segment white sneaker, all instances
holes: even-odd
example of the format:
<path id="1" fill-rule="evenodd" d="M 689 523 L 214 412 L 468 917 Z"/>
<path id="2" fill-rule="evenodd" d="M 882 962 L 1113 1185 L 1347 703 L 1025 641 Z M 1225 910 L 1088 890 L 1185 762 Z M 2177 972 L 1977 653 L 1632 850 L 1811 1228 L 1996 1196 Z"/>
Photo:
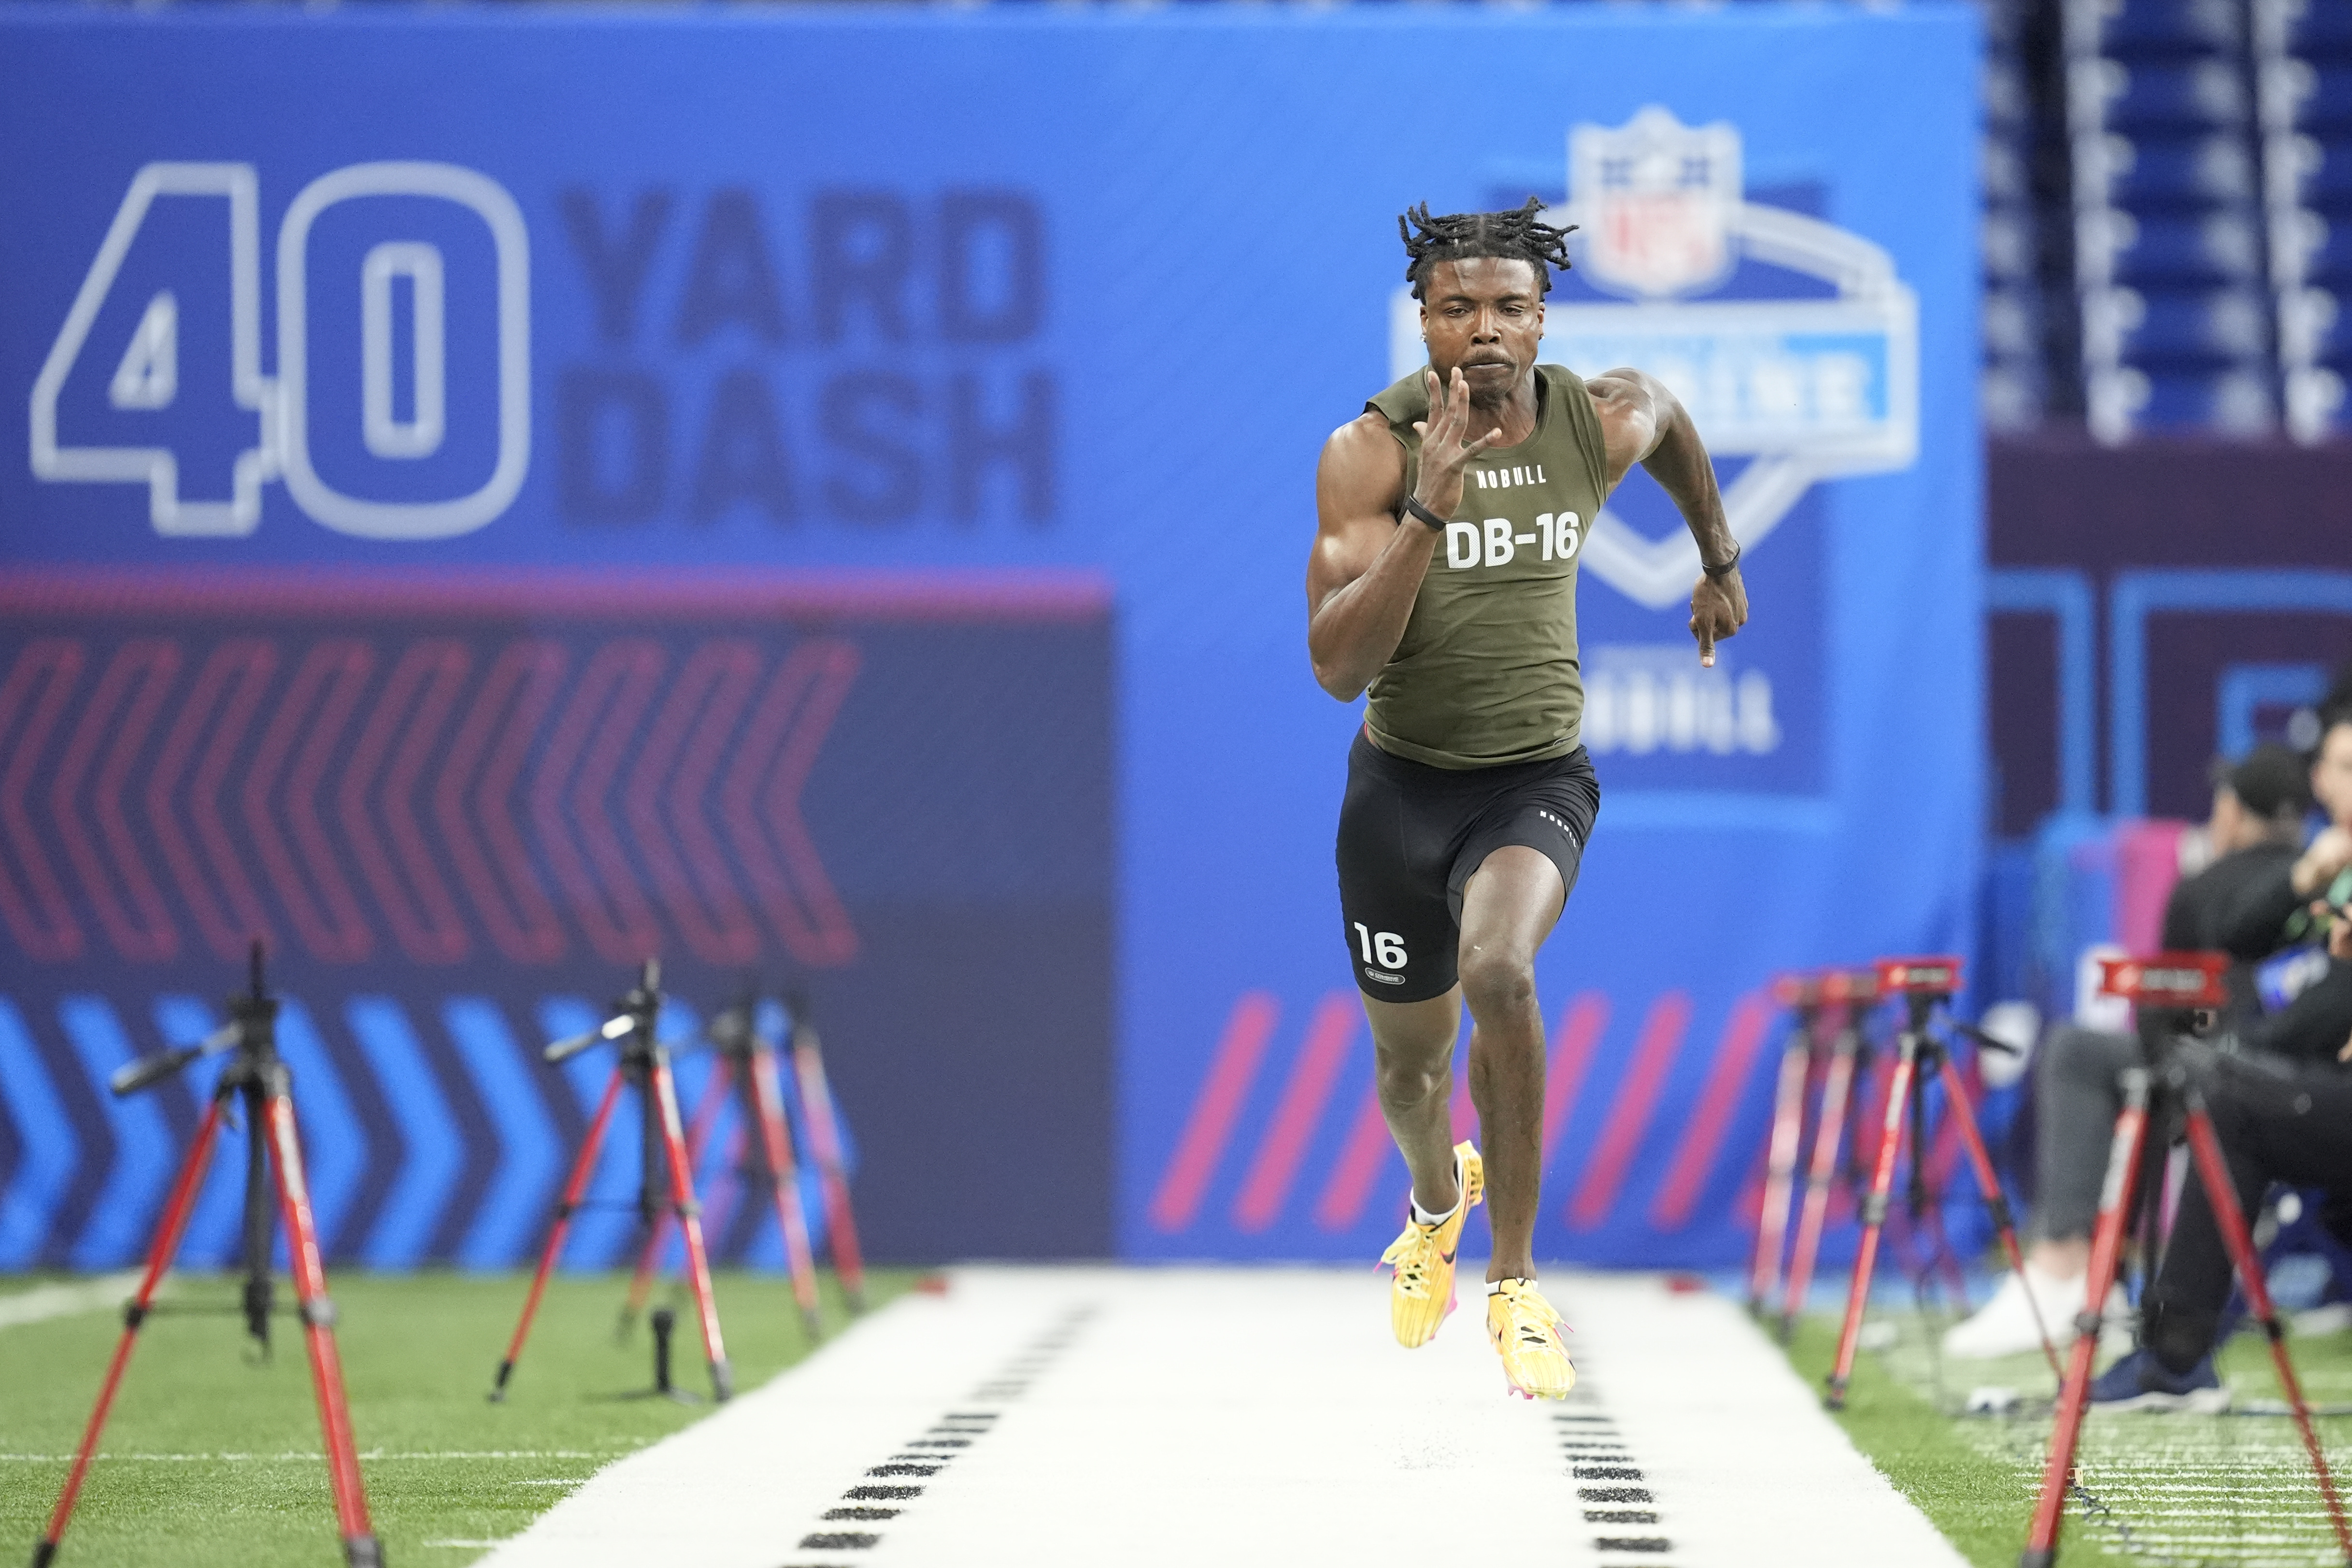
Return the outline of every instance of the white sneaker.
<path id="1" fill-rule="evenodd" d="M 2027 1266 L 2033 1295 L 2029 1305 L 2025 1279 L 2011 1271 L 1983 1308 L 1947 1331 L 1942 1343 L 1944 1353 L 1956 1359 L 1988 1360 L 2038 1352 L 2042 1344 L 2033 1309 L 2039 1308 L 2041 1324 L 2047 1329 L 2053 1343 L 2063 1348 L 2073 1339 L 2072 1321 L 2084 1309 L 2087 1280 L 2083 1277 L 2062 1280 Z M 2120 1284 L 2111 1287 L 2105 1314 L 2112 1328 L 2129 1310 Z"/>

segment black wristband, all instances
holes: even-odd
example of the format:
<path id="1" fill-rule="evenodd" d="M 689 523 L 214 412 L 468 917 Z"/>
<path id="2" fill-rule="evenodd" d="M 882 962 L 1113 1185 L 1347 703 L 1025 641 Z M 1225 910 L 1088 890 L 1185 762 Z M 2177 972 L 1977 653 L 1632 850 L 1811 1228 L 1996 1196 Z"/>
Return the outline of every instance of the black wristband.
<path id="1" fill-rule="evenodd" d="M 1711 579 L 1719 579 L 1737 568 L 1741 555 L 1741 547 L 1736 540 L 1732 557 L 1719 564 L 1710 565 L 1702 561 L 1703 574 Z"/>
<path id="2" fill-rule="evenodd" d="M 1442 532 L 1447 525 L 1447 520 L 1438 516 L 1421 503 L 1415 496 L 1408 495 L 1403 503 L 1403 510 L 1433 529 Z"/>

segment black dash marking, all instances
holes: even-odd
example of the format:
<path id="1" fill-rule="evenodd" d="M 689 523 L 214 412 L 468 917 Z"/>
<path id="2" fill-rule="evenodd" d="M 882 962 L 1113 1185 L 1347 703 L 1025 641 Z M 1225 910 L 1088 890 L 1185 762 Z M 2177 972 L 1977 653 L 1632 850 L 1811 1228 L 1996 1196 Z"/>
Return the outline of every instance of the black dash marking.
<path id="1" fill-rule="evenodd" d="M 890 1486 L 857 1485 L 847 1489 L 843 1496 L 853 1500 L 903 1500 L 920 1496 L 924 1489 L 919 1486 L 894 1485 Z"/>
<path id="2" fill-rule="evenodd" d="M 958 1412 L 950 1412 L 946 1414 L 944 1419 L 951 1421 L 993 1421 L 999 1418 L 999 1413 L 992 1412 L 965 1413 Z"/>
<path id="3" fill-rule="evenodd" d="M 821 1518 L 828 1521 L 846 1521 L 873 1522 L 889 1520 L 898 1516 L 902 1510 L 896 1509 L 856 1506 L 832 1508 L 822 1514 Z"/>
<path id="4" fill-rule="evenodd" d="M 871 1468 L 865 1473 L 870 1476 L 910 1476 L 928 1477 L 938 1474 L 942 1466 L 936 1464 L 891 1463 Z"/>
<path id="5" fill-rule="evenodd" d="M 1597 1550 L 1639 1552 L 1662 1552 L 1673 1550 L 1671 1542 L 1666 1537 L 1596 1538 L 1594 1544 Z"/>
<path id="6" fill-rule="evenodd" d="M 910 1448 L 948 1449 L 962 1449 L 971 1446 L 968 1439 L 957 1438 L 925 1438 L 910 1442 L 906 1446 Z"/>
<path id="7" fill-rule="evenodd" d="M 947 1462 L 960 1457 L 950 1453 L 932 1453 L 923 1454 L 904 1453 L 890 1456 L 890 1463 L 909 1463 L 929 1467 L 923 1474 L 934 1473 Z M 877 1472 L 869 1469 L 869 1474 Z"/>
<path id="8" fill-rule="evenodd" d="M 1596 1524 L 1656 1524 L 1660 1517 L 1655 1511 L 1647 1510 L 1614 1509 L 1611 1510 L 1585 1510 L 1583 1515 L 1585 1522 Z"/>
<path id="9" fill-rule="evenodd" d="M 1599 1487 L 1579 1489 L 1578 1495 L 1580 1500 L 1587 1502 L 1615 1503 L 1649 1503 L 1654 1500 L 1652 1493 L 1645 1489 L 1634 1488 Z"/>
<path id="10" fill-rule="evenodd" d="M 1620 1466 L 1575 1464 L 1572 1468 L 1575 1478 L 1580 1479 L 1612 1479 L 1640 1480 L 1643 1479 L 1643 1472 L 1635 1467 Z"/>
<path id="11" fill-rule="evenodd" d="M 1612 1425 L 1614 1420 L 1607 1415 L 1565 1413 L 1554 1413 L 1551 1417 L 1555 1422 L 1569 1423 Z"/>
<path id="12" fill-rule="evenodd" d="M 801 1550 L 867 1550 L 877 1544 L 881 1538 L 877 1533 L 858 1531 L 816 1532 L 804 1536 L 798 1544 Z"/>

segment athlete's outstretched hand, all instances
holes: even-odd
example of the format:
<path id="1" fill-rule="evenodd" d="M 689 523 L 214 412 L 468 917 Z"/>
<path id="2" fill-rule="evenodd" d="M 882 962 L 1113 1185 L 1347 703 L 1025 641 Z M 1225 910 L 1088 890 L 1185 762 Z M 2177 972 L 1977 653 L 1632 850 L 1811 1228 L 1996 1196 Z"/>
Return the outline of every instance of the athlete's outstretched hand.
<path id="1" fill-rule="evenodd" d="M 1490 445 L 1498 432 L 1491 430 L 1471 440 L 1464 440 L 1470 404 L 1466 381 L 1458 365 L 1451 374 L 1450 388 L 1442 385 L 1434 371 L 1425 372 L 1431 415 L 1427 421 L 1416 421 L 1413 427 L 1422 438 L 1420 468 L 1414 499 L 1435 516 L 1451 519 L 1461 502 L 1465 465 Z"/>
<path id="2" fill-rule="evenodd" d="M 1703 667 L 1713 667 L 1716 641 L 1732 637 L 1748 617 L 1748 597 L 1737 564 L 1719 578 L 1702 574 L 1693 589 L 1690 629 L 1698 644 Z"/>

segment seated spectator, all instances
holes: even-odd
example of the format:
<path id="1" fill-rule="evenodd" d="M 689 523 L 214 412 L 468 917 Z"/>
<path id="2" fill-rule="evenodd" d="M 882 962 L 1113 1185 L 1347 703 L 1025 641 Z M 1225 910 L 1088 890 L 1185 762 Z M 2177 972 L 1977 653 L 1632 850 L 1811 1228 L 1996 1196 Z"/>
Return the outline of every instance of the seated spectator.
<path id="1" fill-rule="evenodd" d="M 2213 943 L 2241 959 L 2254 960 L 2313 935 L 2307 904 L 2325 896 L 2352 864 L 2352 703 L 2323 710 L 2320 738 L 2310 776 L 2311 789 L 2331 821 L 2300 857 L 2284 865 L 2273 865 L 2239 888 L 2222 911 Z"/>
<path id="2" fill-rule="evenodd" d="M 1993 1358 L 2032 1351 L 2041 1343 L 2034 1313 L 2055 1337 L 2084 1308 L 2088 1256 L 2113 1124 L 2121 1106 L 2118 1074 L 2145 1061 L 2142 1042 L 2131 1036 L 2066 1026 L 2053 1033 L 2042 1046 L 2037 1089 L 2037 1194 L 2023 1275 L 2009 1275 L 1987 1305 L 1946 1333 L 1944 1352 L 1957 1358 Z M 2162 941 L 2169 950 L 2204 950 L 2221 946 L 2217 926 L 2256 893 L 2291 880 L 2311 799 L 2304 761 L 2287 747 L 2266 743 L 2219 773 L 2207 833 L 2213 861 L 2174 889 L 2167 907 Z M 2258 1011 L 2254 975 L 2243 967 L 2231 974 L 2231 1022 L 2251 1026 Z M 2105 1305 L 2112 1313 L 2126 1306 L 2119 1289 Z M 2352 818 L 2352 787 L 2346 788 L 2343 815 Z"/>

